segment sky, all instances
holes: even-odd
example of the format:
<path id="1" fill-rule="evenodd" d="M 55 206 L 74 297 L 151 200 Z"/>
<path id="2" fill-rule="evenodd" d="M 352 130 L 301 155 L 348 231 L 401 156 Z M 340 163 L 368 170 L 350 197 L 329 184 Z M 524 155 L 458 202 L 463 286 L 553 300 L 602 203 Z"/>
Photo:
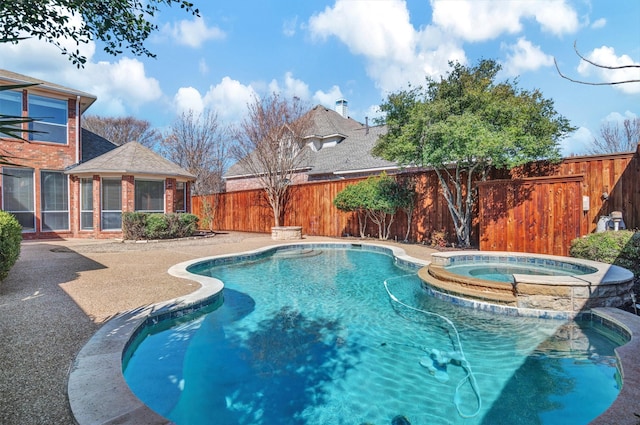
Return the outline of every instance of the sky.
<path id="1" fill-rule="evenodd" d="M 556 111 L 568 119 L 578 130 L 560 143 L 564 156 L 584 154 L 604 123 L 640 116 L 640 83 L 600 86 L 577 84 L 561 78 L 554 64 L 555 58 L 562 73 L 574 79 L 595 83 L 640 78 L 640 70 L 606 70 L 582 62 L 574 49 L 574 42 L 581 55 L 604 66 L 640 64 L 640 2 L 636 0 L 292 0 L 193 0 L 201 15 L 196 18 L 178 7 L 164 7 L 152 20 L 160 28 L 145 43 L 157 58 L 137 57 L 128 52 L 116 57 L 104 53 L 102 44 L 93 42 L 77 46 L 67 41 L 63 44 L 81 51 L 88 59 L 84 68 L 78 70 L 55 46 L 32 38 L 16 45 L 0 44 L 0 68 L 16 72 L 94 94 L 98 98 L 86 114 L 105 116 L 130 116 L 147 121 L 165 133 L 183 111 L 215 112 L 223 125 L 240 122 L 254 96 L 264 96 L 276 92 L 286 97 L 297 96 L 311 106 L 319 104 L 334 109 L 336 99 L 347 99 L 350 116 L 360 122 L 379 117 L 378 107 L 391 93 L 424 84 L 426 76 L 436 80 L 448 72 L 450 60 L 472 67 L 482 59 L 494 59 L 503 66 L 497 80 L 517 79 L 520 89 L 541 91 L 545 98 L 554 100 Z"/>

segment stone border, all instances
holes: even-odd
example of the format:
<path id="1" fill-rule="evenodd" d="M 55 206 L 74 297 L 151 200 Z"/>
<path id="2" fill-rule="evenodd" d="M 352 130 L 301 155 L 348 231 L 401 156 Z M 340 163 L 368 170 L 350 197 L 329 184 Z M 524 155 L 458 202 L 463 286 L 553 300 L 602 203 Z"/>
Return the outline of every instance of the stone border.
<path id="1" fill-rule="evenodd" d="M 618 266 L 587 260 L 566 257 L 525 253 L 469 251 L 432 254 L 432 264 L 419 272 L 419 276 L 433 292 L 440 292 L 440 297 L 461 298 L 460 303 L 477 304 L 487 303 L 496 306 L 492 308 L 484 308 L 495 312 L 502 311 L 511 314 L 531 316 L 551 316 L 560 318 L 576 315 L 588 308 L 618 306 L 628 299 L 633 283 L 634 276 L 630 271 Z M 513 282 L 495 282 L 479 278 L 458 275 L 449 271 L 446 266 L 453 263 L 474 263 L 483 264 L 489 260 L 496 260 L 507 265 L 561 265 L 568 271 L 577 270 L 577 274 L 572 274 L 553 276 L 541 275 L 513 274 Z M 586 270 L 593 270 L 593 272 L 582 274 Z"/>
<path id="2" fill-rule="evenodd" d="M 273 240 L 302 240 L 302 226 L 275 226 L 271 228 L 271 236 Z"/>
<path id="3" fill-rule="evenodd" d="M 171 275 L 199 282 L 201 287 L 189 295 L 151 306 L 144 307 L 118 315 L 98 330 L 77 355 L 69 372 L 68 387 L 68 398 L 74 416 L 79 425 L 169 425 L 174 423 L 155 412 L 135 396 L 125 381 L 122 370 L 123 356 L 132 339 L 146 322 L 173 315 L 181 315 L 218 301 L 224 284 L 218 279 L 189 273 L 186 269 L 195 264 L 218 259 L 262 255 L 273 249 L 290 249 L 301 246 L 341 246 L 390 252 L 399 264 L 423 267 L 429 262 L 408 256 L 403 249 L 383 245 L 351 243 L 325 243 L 305 242 L 289 245 L 274 245 L 251 251 L 196 259 L 174 265 L 168 271 Z M 595 316 L 603 317 L 604 323 L 624 329 L 630 336 L 630 342 L 616 349 L 624 385 L 613 405 L 592 423 L 598 425 L 615 423 L 619 425 L 637 425 L 638 406 L 636 402 L 640 397 L 640 366 L 635 359 L 640 351 L 640 317 L 615 308 L 600 308 L 592 310 Z"/>

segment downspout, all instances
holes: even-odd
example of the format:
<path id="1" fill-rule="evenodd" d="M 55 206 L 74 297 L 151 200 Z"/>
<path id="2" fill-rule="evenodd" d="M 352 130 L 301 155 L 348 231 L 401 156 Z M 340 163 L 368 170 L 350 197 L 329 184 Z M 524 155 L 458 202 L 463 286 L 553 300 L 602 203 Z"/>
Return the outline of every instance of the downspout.
<path id="1" fill-rule="evenodd" d="M 81 156 L 80 142 L 81 138 L 80 135 L 81 131 L 80 110 L 80 97 L 78 94 L 76 97 L 76 129 L 75 133 L 76 147 L 76 159 L 75 163 L 78 164 L 81 162 L 80 154 Z M 75 196 L 76 205 L 75 209 L 77 214 L 70 214 L 70 229 L 75 237 L 79 233 L 80 227 L 80 218 L 81 214 L 80 211 L 81 207 L 80 200 L 80 196 Z M 77 189 L 79 194 L 81 190 L 80 185 L 80 180 L 78 179 Z M 71 196 L 71 191 L 69 191 L 69 196 Z M 69 180 L 71 180 L 71 176 L 69 176 Z"/>
<path id="2" fill-rule="evenodd" d="M 76 142 L 76 159 L 75 163 L 77 164 L 81 162 L 80 153 L 80 137 L 81 129 L 80 124 L 81 126 L 80 117 L 80 96 L 76 96 L 76 132 L 75 136 Z"/>

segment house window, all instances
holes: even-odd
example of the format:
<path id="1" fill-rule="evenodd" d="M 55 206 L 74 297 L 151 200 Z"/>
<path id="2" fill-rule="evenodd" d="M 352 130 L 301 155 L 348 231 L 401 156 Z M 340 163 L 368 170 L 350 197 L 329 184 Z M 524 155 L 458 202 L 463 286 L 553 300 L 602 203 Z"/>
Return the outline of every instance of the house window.
<path id="1" fill-rule="evenodd" d="M 175 205 L 174 211 L 179 212 L 186 212 L 186 182 L 176 182 Z"/>
<path id="2" fill-rule="evenodd" d="M 35 231 L 34 186 L 33 169 L 11 168 L 5 167 L 2 171 L 2 190 L 3 210 L 14 215 L 22 227 L 24 231 Z"/>
<path id="3" fill-rule="evenodd" d="M 81 191 L 80 198 L 81 207 L 80 216 L 80 225 L 82 230 L 93 230 L 93 178 L 82 178 L 80 181 L 80 187 Z"/>
<path id="4" fill-rule="evenodd" d="M 61 172 L 53 171 L 41 171 L 41 227 L 43 231 L 65 230 L 69 230 L 69 216 L 68 181 L 68 177 Z"/>
<path id="5" fill-rule="evenodd" d="M 102 200 L 101 207 L 101 226 L 103 230 L 120 230 L 122 226 L 122 205 L 121 190 L 122 184 L 120 179 L 102 179 L 102 192 L 101 196 Z"/>
<path id="6" fill-rule="evenodd" d="M 0 91 L 0 115 L 15 117 L 22 117 L 22 96 L 20 92 L 12 91 Z M 19 125 L 11 125 L 6 127 L 19 129 L 22 127 Z M 6 137 L 4 134 L 0 137 Z M 17 136 L 21 136 L 18 132 Z"/>
<path id="7" fill-rule="evenodd" d="M 29 116 L 36 121 L 29 123 L 29 129 L 37 133 L 29 133 L 29 140 L 57 143 L 60 144 L 67 144 L 67 134 L 68 106 L 66 100 L 56 99 L 30 94 L 28 97 Z"/>
<path id="8" fill-rule="evenodd" d="M 135 211 L 163 213 L 164 211 L 164 181 L 135 180 Z"/>

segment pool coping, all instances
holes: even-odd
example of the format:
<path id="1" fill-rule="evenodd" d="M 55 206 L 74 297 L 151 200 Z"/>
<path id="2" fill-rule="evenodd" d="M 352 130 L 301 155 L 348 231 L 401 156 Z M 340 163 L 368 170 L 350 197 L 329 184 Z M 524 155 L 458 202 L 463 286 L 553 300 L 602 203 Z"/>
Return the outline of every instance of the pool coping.
<path id="1" fill-rule="evenodd" d="M 134 394 L 126 383 L 122 370 L 123 355 L 136 334 L 147 321 L 160 320 L 165 317 L 177 317 L 216 302 L 224 286 L 219 279 L 189 273 L 186 268 L 198 263 L 224 258 L 260 255 L 270 251 L 302 246 L 361 247 L 389 253 L 400 263 L 426 266 L 430 262 L 407 255 L 403 249 L 391 246 L 372 243 L 340 243 L 297 242 L 289 244 L 273 245 L 250 251 L 201 258 L 178 263 L 167 270 L 170 275 L 195 281 L 201 285 L 199 289 L 185 296 L 122 313 L 105 323 L 90 339 L 78 353 L 70 369 L 67 392 L 72 412 L 79 425 L 113 425 L 117 424 L 146 425 L 174 424 L 173 422 L 153 411 Z M 639 412 L 636 402 L 640 397 L 640 365 L 633 363 L 633 356 L 640 351 L 640 317 L 614 308 L 597 308 L 590 311 L 613 327 L 621 328 L 630 334 L 630 342 L 616 349 L 624 384 L 620 393 L 610 408 L 591 423 L 599 425 L 614 423 L 621 425 L 636 425 Z"/>
<path id="2" fill-rule="evenodd" d="M 453 257 L 479 256 L 486 257 L 519 258 L 524 258 L 535 257 L 535 259 L 546 260 L 590 267 L 596 269 L 594 273 L 580 274 L 569 274 L 561 276 L 514 274 L 515 284 L 522 283 L 528 283 L 551 286 L 574 282 L 587 283 L 594 285 L 611 285 L 627 281 L 633 278 L 633 274 L 628 270 L 615 265 L 583 259 L 542 254 L 537 254 L 514 252 L 490 251 L 460 251 L 458 252 L 441 252 L 431 254 L 434 263 L 441 259 L 446 261 Z"/>

